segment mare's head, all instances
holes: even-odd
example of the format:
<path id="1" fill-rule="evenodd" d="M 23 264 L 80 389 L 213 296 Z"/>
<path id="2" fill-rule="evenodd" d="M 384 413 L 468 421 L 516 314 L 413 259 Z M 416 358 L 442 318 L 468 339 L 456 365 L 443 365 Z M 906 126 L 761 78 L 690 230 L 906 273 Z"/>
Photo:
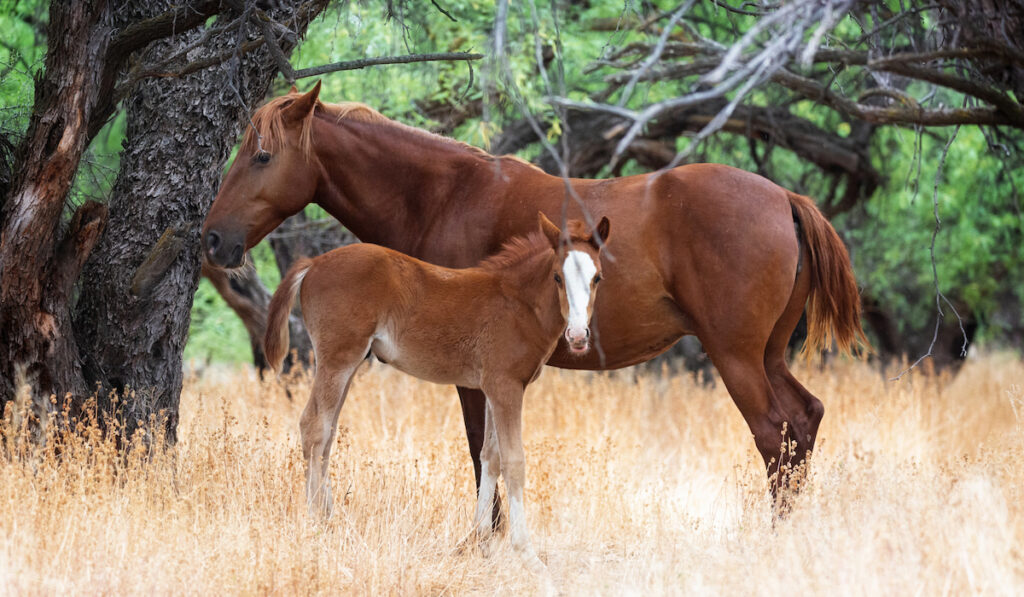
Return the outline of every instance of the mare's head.
<path id="1" fill-rule="evenodd" d="M 253 126 L 248 127 L 237 155 L 227 173 L 204 224 L 201 239 L 204 256 L 215 266 L 233 268 L 241 265 L 244 253 L 288 217 L 296 213 L 313 200 L 319 178 L 319 167 L 311 152 L 312 113 L 317 106 L 320 87 L 319 81 L 309 93 L 301 94 L 294 89 L 288 94 L 270 101 L 252 116 Z"/>
<path id="2" fill-rule="evenodd" d="M 572 354 L 582 355 L 589 351 L 591 334 L 589 326 L 593 312 L 597 288 L 602 276 L 600 253 L 608 237 L 609 223 L 607 217 L 602 217 L 592 234 L 583 222 L 571 219 L 567 224 L 566 235 L 543 214 L 539 214 L 540 229 L 556 250 L 556 258 L 553 266 L 552 277 L 558 288 L 562 314 L 567 322 L 564 337 Z"/>

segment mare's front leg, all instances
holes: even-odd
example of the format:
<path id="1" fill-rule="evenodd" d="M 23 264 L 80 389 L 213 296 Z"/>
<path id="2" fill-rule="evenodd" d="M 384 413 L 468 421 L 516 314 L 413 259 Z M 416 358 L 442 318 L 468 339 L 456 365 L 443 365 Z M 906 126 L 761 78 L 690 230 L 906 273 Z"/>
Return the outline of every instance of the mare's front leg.
<path id="1" fill-rule="evenodd" d="M 485 394 L 481 390 L 462 387 L 457 387 L 464 420 L 470 453 L 473 464 L 478 497 L 480 493 L 481 477 L 481 453 L 485 438 L 486 400 Z M 501 509 L 500 500 L 495 493 L 493 500 L 491 519 L 492 529 L 497 530 L 501 523 Z M 497 467 L 492 469 L 497 475 Z"/>
<path id="2" fill-rule="evenodd" d="M 505 480 L 509 501 L 509 527 L 512 546 L 520 555 L 524 563 L 532 572 L 546 576 L 547 569 L 537 556 L 530 541 L 524 506 L 525 468 L 525 458 L 522 440 L 522 407 L 524 387 L 521 383 L 512 381 L 504 381 L 489 385 L 484 389 L 488 397 L 489 419 L 495 429 L 498 443 L 501 474 Z"/>
<path id="3" fill-rule="evenodd" d="M 311 396 L 300 418 L 303 454 L 306 467 L 306 492 L 308 509 L 311 516 L 326 518 L 331 514 L 333 503 L 328 475 L 329 458 L 336 432 L 338 418 L 349 388 L 353 374 L 361 362 L 361 357 L 354 360 L 318 363 Z"/>

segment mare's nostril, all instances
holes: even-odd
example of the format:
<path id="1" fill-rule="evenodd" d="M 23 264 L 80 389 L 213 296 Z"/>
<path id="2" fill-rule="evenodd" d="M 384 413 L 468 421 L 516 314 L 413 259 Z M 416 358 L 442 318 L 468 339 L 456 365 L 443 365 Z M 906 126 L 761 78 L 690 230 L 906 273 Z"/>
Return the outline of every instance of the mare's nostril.
<path id="1" fill-rule="evenodd" d="M 220 235 L 214 231 L 210 231 L 207 235 L 207 247 L 210 252 L 216 252 L 220 244 Z"/>
<path id="2" fill-rule="evenodd" d="M 238 264 L 242 264 L 243 254 L 244 250 L 242 244 L 237 244 L 234 248 L 232 252 L 232 263 Z"/>

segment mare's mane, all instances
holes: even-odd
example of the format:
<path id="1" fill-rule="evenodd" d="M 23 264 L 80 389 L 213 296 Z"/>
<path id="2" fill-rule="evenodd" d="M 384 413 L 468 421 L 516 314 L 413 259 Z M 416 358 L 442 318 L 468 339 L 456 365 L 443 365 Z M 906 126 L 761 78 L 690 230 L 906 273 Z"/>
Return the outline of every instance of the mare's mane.
<path id="1" fill-rule="evenodd" d="M 535 165 L 514 156 L 495 156 L 478 147 L 392 120 L 371 107 L 359 102 L 326 103 L 317 99 L 314 109 L 302 122 L 299 139 L 299 149 L 306 157 L 311 153 L 311 136 L 312 122 L 317 113 L 332 117 L 337 121 L 346 120 L 389 126 L 421 138 L 438 140 L 464 150 L 486 160 L 508 159 L 538 169 Z M 285 134 L 285 126 L 283 111 L 301 94 L 295 92 L 272 99 L 255 111 L 251 119 L 251 126 L 246 127 L 240 151 L 245 155 L 254 154 L 261 149 L 273 153 L 283 146 Z"/>
<path id="2" fill-rule="evenodd" d="M 480 263 L 481 270 L 489 271 L 495 271 L 510 268 L 526 262 L 531 258 L 546 250 L 553 250 L 547 237 L 539 231 L 534 231 L 525 236 L 516 236 L 504 244 L 499 252 L 489 257 Z"/>

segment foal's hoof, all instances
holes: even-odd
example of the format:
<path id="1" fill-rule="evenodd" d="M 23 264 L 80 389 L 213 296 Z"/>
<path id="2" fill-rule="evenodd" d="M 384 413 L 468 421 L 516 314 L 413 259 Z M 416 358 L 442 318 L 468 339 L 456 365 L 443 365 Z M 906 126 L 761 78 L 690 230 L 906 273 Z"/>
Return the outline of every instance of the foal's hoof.
<path id="1" fill-rule="evenodd" d="M 497 548 L 496 543 L 498 543 L 490 538 L 485 539 L 480 539 L 478 544 L 482 555 L 485 559 L 491 557 L 495 552 Z"/>
<path id="2" fill-rule="evenodd" d="M 523 563 L 527 570 L 533 574 L 550 580 L 550 576 L 547 567 L 539 558 L 536 554 L 523 555 Z"/>

